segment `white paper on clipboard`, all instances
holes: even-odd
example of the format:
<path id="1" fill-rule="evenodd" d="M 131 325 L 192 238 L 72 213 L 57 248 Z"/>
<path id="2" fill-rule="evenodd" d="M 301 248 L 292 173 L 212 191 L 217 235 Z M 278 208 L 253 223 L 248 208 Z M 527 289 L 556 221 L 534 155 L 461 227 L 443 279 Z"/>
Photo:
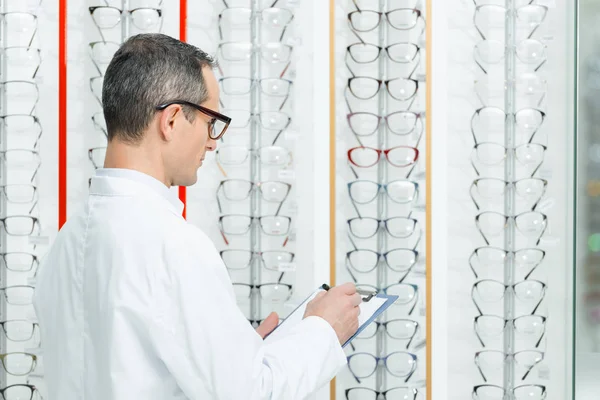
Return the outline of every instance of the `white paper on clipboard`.
<path id="1" fill-rule="evenodd" d="M 285 320 L 281 322 L 275 330 L 265 338 L 265 341 L 274 340 L 285 335 L 294 325 L 303 319 L 307 304 L 320 292 L 325 290 L 320 288 L 314 292 L 301 303 Z M 383 311 L 381 309 L 387 301 L 389 303 L 390 297 L 380 295 L 372 297 L 369 301 L 363 301 L 359 306 L 360 310 L 359 319 L 359 332 L 374 320 L 374 315 Z M 350 340 L 343 345 L 346 346 Z"/>

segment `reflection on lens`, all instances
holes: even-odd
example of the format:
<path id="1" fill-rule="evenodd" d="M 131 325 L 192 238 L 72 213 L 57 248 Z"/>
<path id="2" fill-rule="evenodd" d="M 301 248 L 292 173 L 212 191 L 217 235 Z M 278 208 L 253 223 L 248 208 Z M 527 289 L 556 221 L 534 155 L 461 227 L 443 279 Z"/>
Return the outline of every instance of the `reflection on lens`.
<path id="1" fill-rule="evenodd" d="M 531 143 L 529 144 L 520 145 L 516 149 L 516 157 L 518 161 L 525 165 L 536 166 L 542 163 L 544 158 L 545 146 L 539 144 Z"/>
<path id="2" fill-rule="evenodd" d="M 289 124 L 291 122 L 291 118 L 286 114 L 282 112 L 274 111 L 268 111 L 266 112 L 260 112 L 260 118 L 261 126 L 265 129 L 282 130 L 286 128 Z"/>
<path id="3" fill-rule="evenodd" d="M 541 236 L 546 227 L 547 221 L 547 216 L 539 212 L 526 212 L 521 214 L 516 217 L 516 225 L 517 229 L 525 235 L 536 238 Z"/>
<path id="4" fill-rule="evenodd" d="M 259 184 L 261 189 L 262 198 L 266 201 L 275 202 L 283 202 L 288 194 L 290 189 L 290 186 L 282 182 L 267 181 Z"/>
<path id="5" fill-rule="evenodd" d="M 387 52 L 390 59 L 395 62 L 400 63 L 409 63 L 413 61 L 416 57 L 419 51 L 418 46 L 412 43 L 398 43 L 391 45 L 387 48 Z"/>
<path id="6" fill-rule="evenodd" d="M 279 78 L 265 78 L 260 80 L 261 89 L 263 93 L 272 96 L 288 96 L 292 82 L 288 80 Z"/>
<path id="7" fill-rule="evenodd" d="M 264 233 L 270 235 L 284 235 L 288 234 L 290 225 L 290 218 L 286 217 L 276 216 L 266 216 L 260 218 L 260 222 Z"/>
<path id="8" fill-rule="evenodd" d="M 407 376 L 413 372 L 416 367 L 416 357 L 412 354 L 405 352 L 394 352 L 389 355 L 386 360 L 386 366 L 389 373 L 395 376 L 399 377 L 403 377 Z"/>
<path id="9" fill-rule="evenodd" d="M 404 101 L 408 100 L 414 96 L 418 88 L 418 84 L 416 80 L 403 78 L 396 78 L 387 82 L 387 86 L 390 96 L 397 100 Z"/>
<path id="10" fill-rule="evenodd" d="M 263 24 L 267 25 L 274 28 L 279 28 L 283 27 L 287 25 L 291 22 L 293 18 L 293 14 L 290 10 L 279 8 L 267 8 L 262 10 L 262 20 Z"/>
<path id="11" fill-rule="evenodd" d="M 404 146 L 396 146 L 398 147 L 391 148 L 387 154 L 387 158 L 390 164 L 397 167 L 404 167 L 409 166 L 416 162 L 419 153 L 417 149 L 412 147 Z"/>
<path id="12" fill-rule="evenodd" d="M 535 280 L 526 280 L 515 284 L 514 288 L 516 297 L 523 301 L 539 301 L 543 296 L 545 289 L 545 284 L 539 281 Z"/>
<path id="13" fill-rule="evenodd" d="M 158 9 L 144 8 L 139 8 L 132 11 L 131 14 L 133 25 L 140 30 L 146 32 L 159 30 L 162 15 L 162 11 Z"/>
<path id="14" fill-rule="evenodd" d="M 289 252 L 277 251 L 264 251 L 262 255 L 263 264 L 266 269 L 277 271 L 281 269 L 282 264 L 288 264 L 292 262 L 294 258 L 294 254 Z"/>
<path id="15" fill-rule="evenodd" d="M 546 387 L 539 385 L 522 385 L 514 388 L 515 400 L 542 400 L 546 398 Z"/>
<path id="16" fill-rule="evenodd" d="M 537 40 L 533 39 L 526 39 L 521 41 L 517 44 L 516 53 L 518 58 L 522 61 L 529 64 L 539 63 L 546 58 L 546 46 L 541 42 Z"/>
<path id="17" fill-rule="evenodd" d="M 121 10 L 114 7 L 102 6 L 92 7 L 89 8 L 92 15 L 94 21 L 100 29 L 110 29 L 116 27 L 120 23 L 121 17 Z"/>
<path id="18" fill-rule="evenodd" d="M 291 159 L 291 155 L 289 151 L 283 147 L 275 146 L 267 146 L 259 149 L 258 157 L 260 158 L 261 162 L 267 165 L 274 166 L 284 166 L 290 163 Z"/>
<path id="19" fill-rule="evenodd" d="M 291 287 L 287 285 L 281 284 L 263 284 L 260 288 L 260 294 L 263 299 L 268 302 L 275 302 L 279 303 L 287 301 L 291 295 Z"/>
<path id="20" fill-rule="evenodd" d="M 292 48 L 291 46 L 280 43 L 267 43 L 262 45 L 261 50 L 261 55 L 264 60 L 268 62 L 275 63 L 284 63 L 289 61 L 291 56 Z"/>

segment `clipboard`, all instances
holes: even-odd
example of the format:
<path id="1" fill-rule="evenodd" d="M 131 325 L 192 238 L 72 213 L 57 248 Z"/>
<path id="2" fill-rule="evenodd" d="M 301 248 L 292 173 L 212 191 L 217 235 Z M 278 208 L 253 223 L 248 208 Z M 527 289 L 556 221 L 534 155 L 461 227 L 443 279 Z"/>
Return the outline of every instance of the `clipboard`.
<path id="1" fill-rule="evenodd" d="M 341 346 L 344 348 L 370 324 L 399 298 L 397 295 L 386 295 L 382 293 L 375 293 L 371 292 L 367 293 L 358 291 L 363 298 L 363 303 L 359 306 L 361 310 L 359 317 L 359 329 Z M 307 305 L 318 293 L 330 289 L 324 284 L 310 295 L 295 309 L 270 333 L 264 339 L 265 341 L 272 340 L 278 337 L 285 335 L 285 332 L 303 319 L 304 314 Z"/>

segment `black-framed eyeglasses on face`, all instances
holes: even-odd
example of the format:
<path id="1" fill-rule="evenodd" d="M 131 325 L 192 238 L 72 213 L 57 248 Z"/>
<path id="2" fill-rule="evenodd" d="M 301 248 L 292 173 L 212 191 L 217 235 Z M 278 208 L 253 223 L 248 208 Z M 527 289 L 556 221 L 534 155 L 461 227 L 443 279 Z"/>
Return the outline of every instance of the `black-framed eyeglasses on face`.
<path id="1" fill-rule="evenodd" d="M 209 138 L 215 140 L 220 139 L 225 133 L 231 122 L 231 118 L 202 106 L 183 100 L 175 100 L 156 106 L 156 110 L 161 111 L 174 104 L 185 105 L 193 108 L 211 117 L 212 119 L 209 124 Z"/>

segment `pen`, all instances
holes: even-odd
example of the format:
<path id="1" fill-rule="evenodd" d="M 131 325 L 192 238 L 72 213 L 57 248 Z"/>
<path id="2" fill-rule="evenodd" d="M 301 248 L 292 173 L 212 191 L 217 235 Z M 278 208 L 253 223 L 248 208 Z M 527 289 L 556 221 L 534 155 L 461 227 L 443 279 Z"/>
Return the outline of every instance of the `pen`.
<path id="1" fill-rule="evenodd" d="M 360 290 L 357 290 L 357 292 L 362 296 L 366 296 L 362 298 L 364 302 L 367 302 L 378 293 L 376 292 L 372 292 Z M 324 283 L 323 285 L 322 283 L 321 289 L 325 290 L 326 291 L 330 290 L 330 286 Z"/>

